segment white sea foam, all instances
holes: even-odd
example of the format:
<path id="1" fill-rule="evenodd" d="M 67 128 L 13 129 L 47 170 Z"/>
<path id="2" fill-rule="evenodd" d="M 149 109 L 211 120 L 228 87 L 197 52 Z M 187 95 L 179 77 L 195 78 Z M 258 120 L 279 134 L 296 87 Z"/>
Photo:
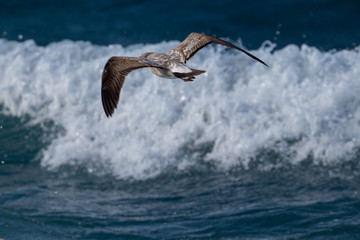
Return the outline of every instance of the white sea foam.
<path id="1" fill-rule="evenodd" d="M 11 115 L 20 116 L 27 114 L 31 116 L 34 124 L 50 119 L 64 129 L 41 153 L 41 164 L 51 170 L 63 165 L 79 164 L 87 166 L 102 165 L 116 177 L 142 179 L 157 175 L 169 167 L 181 169 L 196 164 L 196 156 L 204 154 L 202 161 L 211 161 L 220 168 L 227 169 L 241 165 L 245 167 L 262 149 L 273 149 L 281 153 L 290 154 L 289 163 L 294 164 L 310 156 L 317 162 L 330 164 L 352 158 L 360 145 L 360 49 L 322 52 L 315 48 L 304 45 L 300 47 L 291 45 L 273 52 L 271 43 L 266 43 L 258 50 L 251 52 L 269 64 L 268 68 L 241 53 L 217 46 L 204 48 L 187 64 L 195 68 L 207 70 L 207 75 L 198 76 L 194 82 L 186 83 L 177 79 L 171 80 L 156 77 L 146 69 L 134 71 L 128 77 L 122 91 L 118 108 L 113 117 L 108 120 L 103 111 L 100 98 L 101 72 L 108 58 L 113 55 L 137 56 L 146 51 L 165 51 L 175 46 L 178 42 L 164 42 L 156 44 L 130 46 L 125 48 L 119 45 L 98 46 L 85 42 L 62 41 L 43 47 L 38 46 L 32 41 L 16 42 L 0 39 L 0 82 L 1 86 L 0 103 L 5 106 L 3 113 Z"/>

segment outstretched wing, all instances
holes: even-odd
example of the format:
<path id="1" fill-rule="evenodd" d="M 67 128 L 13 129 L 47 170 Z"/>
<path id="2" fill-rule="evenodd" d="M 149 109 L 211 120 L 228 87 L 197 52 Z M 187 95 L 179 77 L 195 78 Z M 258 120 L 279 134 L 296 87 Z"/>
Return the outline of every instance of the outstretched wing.
<path id="1" fill-rule="evenodd" d="M 101 94 L 103 107 L 106 115 L 108 117 L 112 115 L 118 103 L 121 89 L 125 80 L 125 77 L 132 71 L 136 69 L 147 67 L 160 67 L 148 60 L 132 57 L 111 57 L 106 64 L 103 71 L 102 78 Z"/>
<path id="2" fill-rule="evenodd" d="M 254 59 L 267 66 L 269 66 L 267 64 L 258 58 L 246 51 L 230 43 L 218 38 L 208 35 L 193 32 L 193 33 L 189 34 L 189 35 L 186 39 L 173 49 L 169 51 L 170 54 L 174 54 L 178 56 L 179 59 L 185 63 L 196 53 L 201 49 L 211 43 L 214 43 L 224 45 L 228 47 L 234 48 L 241 51 L 249 56 Z"/>

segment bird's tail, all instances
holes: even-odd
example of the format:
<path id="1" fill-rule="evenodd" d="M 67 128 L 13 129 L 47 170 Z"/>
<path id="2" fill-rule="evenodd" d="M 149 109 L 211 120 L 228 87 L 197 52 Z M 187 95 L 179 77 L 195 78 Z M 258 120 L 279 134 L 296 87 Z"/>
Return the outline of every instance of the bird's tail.
<path id="1" fill-rule="evenodd" d="M 206 72 L 205 70 L 192 69 L 191 67 L 192 72 L 190 72 L 194 75 L 193 76 L 199 75 Z"/>
<path id="2" fill-rule="evenodd" d="M 189 68 L 191 69 L 191 72 L 184 73 L 174 72 L 173 74 L 178 78 L 185 80 L 191 80 L 195 78 L 195 76 L 199 75 L 206 72 L 205 70 L 201 70 Z"/>

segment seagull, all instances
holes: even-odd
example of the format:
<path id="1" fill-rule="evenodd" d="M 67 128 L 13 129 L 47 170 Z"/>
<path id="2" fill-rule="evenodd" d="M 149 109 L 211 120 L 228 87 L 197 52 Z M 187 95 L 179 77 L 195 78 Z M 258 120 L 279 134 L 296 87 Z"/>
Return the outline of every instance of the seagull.
<path id="1" fill-rule="evenodd" d="M 138 57 L 123 57 L 113 56 L 107 61 L 102 74 L 102 79 L 101 94 L 103 107 L 106 115 L 108 117 L 112 116 L 118 104 L 121 89 L 124 83 L 126 76 L 132 71 L 138 69 L 147 67 L 152 73 L 160 77 L 172 79 L 177 78 L 181 79 L 185 82 L 193 81 L 196 76 L 206 72 L 205 70 L 194 69 L 186 66 L 186 62 L 201 49 L 211 43 L 219 44 L 236 49 L 242 52 L 268 67 L 266 63 L 248 52 L 230 43 L 216 37 L 204 34 L 194 32 L 189 34 L 187 38 L 177 46 L 167 52 L 148 52 L 144 53 Z"/>

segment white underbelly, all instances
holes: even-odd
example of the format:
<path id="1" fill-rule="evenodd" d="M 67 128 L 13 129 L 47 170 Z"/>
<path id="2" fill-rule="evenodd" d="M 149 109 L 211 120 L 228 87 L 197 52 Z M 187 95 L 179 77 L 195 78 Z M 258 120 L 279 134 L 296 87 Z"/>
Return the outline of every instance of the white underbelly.
<path id="1" fill-rule="evenodd" d="M 174 79 L 172 78 L 176 78 L 175 76 L 170 70 L 166 69 L 152 67 L 148 67 L 151 72 L 156 75 L 160 77 Z"/>
<path id="2" fill-rule="evenodd" d="M 181 73 L 189 73 L 193 71 L 185 65 L 180 63 L 171 63 L 169 67 L 172 72 Z"/>

